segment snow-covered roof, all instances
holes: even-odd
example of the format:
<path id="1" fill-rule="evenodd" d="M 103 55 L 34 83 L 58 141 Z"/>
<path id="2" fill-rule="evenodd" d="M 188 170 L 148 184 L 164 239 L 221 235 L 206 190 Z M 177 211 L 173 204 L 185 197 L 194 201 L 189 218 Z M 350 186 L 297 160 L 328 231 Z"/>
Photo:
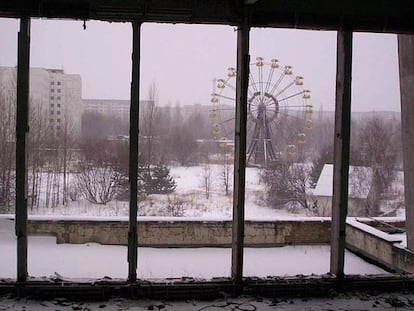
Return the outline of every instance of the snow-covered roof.
<path id="1" fill-rule="evenodd" d="M 349 166 L 349 187 L 348 194 L 350 198 L 367 198 L 368 195 L 371 188 L 372 180 L 372 169 L 368 167 L 356 166 Z M 333 164 L 325 164 L 320 175 L 316 186 L 312 193 L 316 196 L 332 196 L 333 190 Z"/>

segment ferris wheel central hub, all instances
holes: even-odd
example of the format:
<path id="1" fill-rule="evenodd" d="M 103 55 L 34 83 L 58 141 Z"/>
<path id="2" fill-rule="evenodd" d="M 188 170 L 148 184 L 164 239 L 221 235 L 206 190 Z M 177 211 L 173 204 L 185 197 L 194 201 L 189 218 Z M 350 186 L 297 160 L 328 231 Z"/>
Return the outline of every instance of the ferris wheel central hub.
<path id="1" fill-rule="evenodd" d="M 278 117 L 279 111 L 279 102 L 272 94 L 264 92 L 255 92 L 248 100 L 248 112 L 253 122 L 258 122 L 256 120 L 266 118 L 268 122 L 273 120 Z"/>

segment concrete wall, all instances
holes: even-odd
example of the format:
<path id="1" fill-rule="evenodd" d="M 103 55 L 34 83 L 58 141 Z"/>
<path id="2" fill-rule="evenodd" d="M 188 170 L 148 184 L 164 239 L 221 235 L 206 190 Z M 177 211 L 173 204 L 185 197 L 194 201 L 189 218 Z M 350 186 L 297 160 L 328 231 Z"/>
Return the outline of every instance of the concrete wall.
<path id="1" fill-rule="evenodd" d="M 231 221 L 204 221 L 200 220 L 194 221 L 161 221 L 138 221 L 138 245 L 143 246 L 161 247 L 165 246 L 180 247 L 231 246 Z M 308 221 L 246 221 L 245 228 L 245 244 L 259 246 L 277 246 L 299 244 L 328 244 L 330 237 L 330 220 L 318 218 L 313 221 L 311 217 Z M 91 242 L 113 245 L 127 245 L 128 221 L 122 221 L 61 220 L 35 220 L 31 219 L 28 225 L 29 234 L 51 234 L 57 236 L 57 243 L 70 243 L 77 244 Z"/>
<path id="2" fill-rule="evenodd" d="M 356 250 L 363 251 L 365 256 L 372 258 L 372 259 L 377 258 L 380 262 L 389 266 L 393 260 L 392 255 L 392 251 L 393 243 L 383 239 L 359 229 L 352 226 L 348 224 L 346 228 L 346 240 L 347 246 Z"/>
<path id="3" fill-rule="evenodd" d="M 353 198 L 348 198 L 348 217 L 365 216 L 367 213 L 367 209 L 368 201 L 367 199 Z M 324 217 L 332 217 L 332 196 L 315 196 L 315 199 L 318 200 L 317 207 L 318 207 L 317 211 L 319 216 Z"/>
<path id="4" fill-rule="evenodd" d="M 214 221 L 192 220 L 180 221 L 169 219 L 167 220 L 156 220 L 138 221 L 138 246 L 159 247 L 180 247 L 231 246 L 231 221 Z M 330 244 L 330 218 L 310 218 L 305 220 L 245 221 L 245 246 L 251 246 L 264 247 L 290 245 L 323 244 Z M 124 220 L 120 221 L 96 220 L 58 220 L 46 219 L 30 219 L 28 225 L 29 234 L 51 234 L 57 236 L 57 243 L 67 243 L 78 244 L 90 242 L 113 245 L 127 245 L 128 222 Z M 366 224 L 353 221 L 347 223 L 346 234 L 347 248 L 386 267 L 401 272 L 414 273 L 414 253 L 400 245 L 401 239 L 378 230 Z"/>
<path id="5" fill-rule="evenodd" d="M 386 234 L 369 226 L 369 230 L 365 230 L 359 226 L 356 227 L 348 222 L 346 229 L 346 238 L 347 248 L 392 270 L 399 272 L 403 272 L 414 273 L 414 253 L 401 245 L 402 240 L 397 237 L 394 238 L 393 235 Z"/>

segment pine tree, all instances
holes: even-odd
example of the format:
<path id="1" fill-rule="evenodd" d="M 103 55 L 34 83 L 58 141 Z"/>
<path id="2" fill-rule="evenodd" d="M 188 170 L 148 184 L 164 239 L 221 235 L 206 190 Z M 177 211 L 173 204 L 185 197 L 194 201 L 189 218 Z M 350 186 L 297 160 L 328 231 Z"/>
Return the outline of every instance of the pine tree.
<path id="1" fill-rule="evenodd" d="M 139 184 L 144 190 L 146 194 L 166 194 L 174 192 L 176 185 L 174 178 L 170 174 L 170 169 L 165 165 L 159 162 L 159 164 L 152 166 L 148 169 L 148 168 L 139 168 Z"/>
<path id="2" fill-rule="evenodd" d="M 170 175 L 170 171 L 168 167 L 166 165 L 162 164 L 158 164 L 152 168 L 151 173 L 151 193 L 158 194 L 165 194 L 174 192 L 175 188 L 176 188 L 176 184 L 173 177 L 171 176 Z"/>

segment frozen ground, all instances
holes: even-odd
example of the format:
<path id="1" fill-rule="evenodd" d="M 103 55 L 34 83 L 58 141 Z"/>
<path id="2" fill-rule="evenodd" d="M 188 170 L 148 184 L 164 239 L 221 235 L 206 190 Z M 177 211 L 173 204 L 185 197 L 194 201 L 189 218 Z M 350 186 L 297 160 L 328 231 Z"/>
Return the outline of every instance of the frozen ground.
<path id="1" fill-rule="evenodd" d="M 120 311 L 124 311 L 128 310 L 133 311 L 156 310 L 175 311 L 222 311 L 239 310 L 250 311 L 299 310 L 308 311 L 312 310 L 316 311 L 325 310 L 350 310 L 357 311 L 376 310 L 380 311 L 401 310 L 414 310 L 414 294 L 409 292 L 401 293 L 384 293 L 378 294 L 374 293 L 370 294 L 356 292 L 352 293 L 338 294 L 334 292 L 329 293 L 330 298 L 295 298 L 293 299 L 281 297 L 270 299 L 258 297 L 242 296 L 235 298 L 224 298 L 211 301 L 197 301 L 193 300 L 181 301 L 138 300 L 122 299 L 112 299 L 107 301 L 95 302 L 76 302 L 67 300 L 62 298 L 49 301 L 39 301 L 27 298 L 17 299 L 7 296 L 0 296 L 0 310 L 54 311 L 58 310 L 62 311 L 77 310 L 90 311 L 95 310 Z"/>

